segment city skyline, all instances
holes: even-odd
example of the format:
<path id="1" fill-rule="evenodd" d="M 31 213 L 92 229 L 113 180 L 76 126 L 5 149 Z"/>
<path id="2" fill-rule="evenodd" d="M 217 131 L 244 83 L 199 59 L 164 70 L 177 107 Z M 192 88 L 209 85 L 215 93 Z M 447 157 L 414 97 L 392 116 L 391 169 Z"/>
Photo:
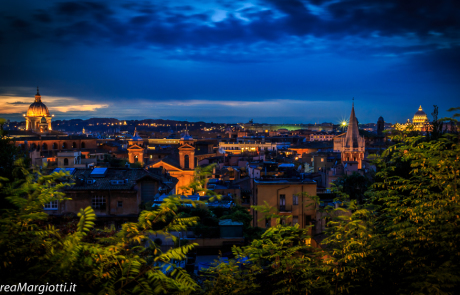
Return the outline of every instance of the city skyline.
<path id="1" fill-rule="evenodd" d="M 231 123 L 250 121 L 281 124 L 338 122 L 349 115 L 353 96 L 358 119 L 364 123 L 376 122 L 379 116 L 392 123 L 403 123 L 414 115 L 420 104 L 431 120 L 432 105 L 439 105 L 440 117 L 449 115 L 445 110 L 458 104 L 460 70 L 459 35 L 460 23 L 458 13 L 460 4 L 454 1 L 429 2 L 371 1 L 216 1 L 204 4 L 196 1 L 150 2 L 135 3 L 120 1 L 72 1 L 23 2 L 5 1 L 1 3 L 0 44 L 3 54 L 0 61 L 3 70 L 0 75 L 0 117 L 19 121 L 33 100 L 38 84 L 44 102 L 57 120 L 77 118 L 110 117 L 121 119 L 163 119 Z"/>

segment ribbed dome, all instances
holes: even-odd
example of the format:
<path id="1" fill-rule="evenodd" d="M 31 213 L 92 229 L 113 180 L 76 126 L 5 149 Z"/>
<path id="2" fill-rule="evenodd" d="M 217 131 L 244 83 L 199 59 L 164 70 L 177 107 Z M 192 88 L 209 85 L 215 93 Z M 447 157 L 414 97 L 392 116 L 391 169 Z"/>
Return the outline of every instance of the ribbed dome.
<path id="1" fill-rule="evenodd" d="M 41 101 L 41 96 L 39 92 L 37 87 L 37 93 L 35 96 L 35 102 L 30 105 L 27 112 L 27 116 L 30 117 L 41 117 L 46 116 L 44 117 L 49 117 L 50 115 L 49 111 L 45 104 L 44 105 Z"/>
<path id="2" fill-rule="evenodd" d="M 28 110 L 27 112 L 27 116 L 30 117 L 41 117 L 46 116 L 44 117 L 49 117 L 50 115 L 49 111 L 45 104 L 44 105 L 41 101 L 39 102 L 35 102 L 30 105 Z"/>
<path id="3" fill-rule="evenodd" d="M 418 110 L 415 114 L 417 116 L 426 116 L 426 113 L 423 111 L 421 105 Z"/>

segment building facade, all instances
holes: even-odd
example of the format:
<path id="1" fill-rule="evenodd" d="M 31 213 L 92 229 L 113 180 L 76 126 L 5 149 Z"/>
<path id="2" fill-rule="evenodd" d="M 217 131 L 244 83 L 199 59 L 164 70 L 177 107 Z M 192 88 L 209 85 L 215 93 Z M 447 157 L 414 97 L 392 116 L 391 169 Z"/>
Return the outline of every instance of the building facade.
<path id="1" fill-rule="evenodd" d="M 26 122 L 26 130 L 31 130 L 35 132 L 47 132 L 52 130 L 51 123 L 52 116 L 50 114 L 48 109 L 45 104 L 41 100 L 41 95 L 37 86 L 37 93 L 35 96 L 35 100 L 29 107 L 26 115 L 24 115 Z"/>
<path id="2" fill-rule="evenodd" d="M 359 134 L 358 123 L 355 114 L 354 107 L 354 103 L 353 103 L 348 126 L 347 132 L 338 136 L 334 137 L 334 151 L 337 151 L 341 153 L 341 159 L 342 163 L 347 162 L 358 162 L 358 169 L 362 169 L 362 161 L 364 160 L 365 152 L 365 138 Z"/>

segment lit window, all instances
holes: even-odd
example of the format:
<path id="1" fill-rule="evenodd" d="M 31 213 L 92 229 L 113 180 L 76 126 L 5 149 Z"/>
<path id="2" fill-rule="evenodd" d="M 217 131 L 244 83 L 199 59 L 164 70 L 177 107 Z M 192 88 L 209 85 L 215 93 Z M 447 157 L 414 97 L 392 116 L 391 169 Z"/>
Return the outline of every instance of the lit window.
<path id="1" fill-rule="evenodd" d="M 321 158 L 321 162 L 324 162 L 324 158 Z"/>
<path id="2" fill-rule="evenodd" d="M 106 203 L 105 198 L 102 196 L 94 196 L 92 199 L 92 208 L 95 209 L 105 209 Z"/>
<path id="3" fill-rule="evenodd" d="M 58 201 L 56 200 L 57 201 L 53 201 L 45 204 L 44 206 L 44 210 L 58 210 Z"/>
<path id="4" fill-rule="evenodd" d="M 298 205 L 298 196 L 297 195 L 293 195 L 293 205 Z"/>

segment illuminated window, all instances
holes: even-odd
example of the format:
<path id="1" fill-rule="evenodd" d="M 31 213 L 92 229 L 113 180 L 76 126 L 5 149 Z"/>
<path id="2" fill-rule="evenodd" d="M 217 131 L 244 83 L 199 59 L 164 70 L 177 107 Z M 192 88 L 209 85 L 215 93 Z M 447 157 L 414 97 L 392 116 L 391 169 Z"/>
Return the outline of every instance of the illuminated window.
<path id="1" fill-rule="evenodd" d="M 298 196 L 297 195 L 293 195 L 293 205 L 298 205 Z"/>
<path id="2" fill-rule="evenodd" d="M 58 201 L 56 200 L 57 201 L 53 201 L 45 204 L 44 206 L 44 210 L 58 210 Z"/>
<path id="3" fill-rule="evenodd" d="M 321 158 L 321 162 L 324 162 L 324 158 Z"/>

